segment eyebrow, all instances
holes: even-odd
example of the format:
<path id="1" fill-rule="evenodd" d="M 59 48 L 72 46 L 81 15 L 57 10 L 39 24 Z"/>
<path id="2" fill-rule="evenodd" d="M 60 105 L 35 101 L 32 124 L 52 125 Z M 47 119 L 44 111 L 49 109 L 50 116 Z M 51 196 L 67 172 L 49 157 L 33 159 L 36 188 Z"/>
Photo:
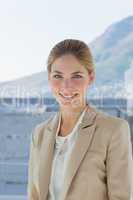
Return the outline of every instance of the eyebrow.
<path id="1" fill-rule="evenodd" d="M 70 74 L 75 74 L 82 73 L 83 75 L 83 72 L 79 71 L 77 71 Z M 54 72 L 53 70 L 53 74 L 55 71 L 55 73 L 64 74 L 62 72 L 55 70 Z"/>

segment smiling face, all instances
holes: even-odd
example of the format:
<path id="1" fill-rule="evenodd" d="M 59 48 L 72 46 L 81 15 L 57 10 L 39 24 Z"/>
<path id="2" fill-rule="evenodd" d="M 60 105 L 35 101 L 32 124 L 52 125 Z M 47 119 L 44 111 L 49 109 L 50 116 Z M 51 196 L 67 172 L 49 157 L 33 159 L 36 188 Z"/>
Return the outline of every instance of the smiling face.
<path id="1" fill-rule="evenodd" d="M 88 87 L 91 83 L 92 82 L 94 77 L 94 73 L 89 74 L 87 70 L 73 55 L 69 54 L 68 55 L 64 55 L 60 57 L 55 60 L 51 67 L 51 72 L 48 73 L 48 78 L 53 94 L 61 107 L 73 108 L 79 106 L 77 107 L 81 107 L 86 104 L 86 92 Z"/>

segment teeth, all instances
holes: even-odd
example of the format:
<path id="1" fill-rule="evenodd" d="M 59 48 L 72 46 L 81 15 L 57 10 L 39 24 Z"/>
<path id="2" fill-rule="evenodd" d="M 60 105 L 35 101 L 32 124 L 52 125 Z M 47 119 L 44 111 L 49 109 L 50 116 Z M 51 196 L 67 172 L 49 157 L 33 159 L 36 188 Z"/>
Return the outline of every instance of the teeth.
<path id="1" fill-rule="evenodd" d="M 73 96 L 64 96 L 63 94 L 64 97 L 71 98 Z"/>
<path id="2" fill-rule="evenodd" d="M 73 98 L 71 97 L 75 96 L 75 94 L 71 96 L 65 96 L 64 94 L 60 93 L 63 97 L 68 98 Z"/>

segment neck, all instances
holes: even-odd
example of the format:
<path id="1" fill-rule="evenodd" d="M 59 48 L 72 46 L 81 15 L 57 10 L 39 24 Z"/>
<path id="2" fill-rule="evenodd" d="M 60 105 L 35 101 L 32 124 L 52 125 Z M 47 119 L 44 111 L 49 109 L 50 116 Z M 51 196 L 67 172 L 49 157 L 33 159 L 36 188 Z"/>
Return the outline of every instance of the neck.
<path id="1" fill-rule="evenodd" d="M 79 107 L 72 109 L 67 109 L 69 108 L 63 109 L 65 108 L 61 109 L 63 108 L 60 109 L 61 115 L 62 125 L 66 125 L 66 126 L 68 125 L 69 127 L 73 125 L 74 123 L 75 125 L 75 123 L 79 117 L 80 115 L 88 104 L 86 102 L 86 104 L 80 107 Z"/>

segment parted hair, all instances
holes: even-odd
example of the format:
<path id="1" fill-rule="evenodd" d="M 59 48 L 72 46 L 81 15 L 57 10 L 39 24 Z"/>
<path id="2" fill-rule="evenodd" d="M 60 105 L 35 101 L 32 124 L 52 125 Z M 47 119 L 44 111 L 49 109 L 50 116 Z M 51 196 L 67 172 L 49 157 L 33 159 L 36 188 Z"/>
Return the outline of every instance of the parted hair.
<path id="1" fill-rule="evenodd" d="M 94 64 L 93 59 L 89 46 L 83 41 L 76 39 L 66 39 L 62 41 L 61 41 L 54 46 L 51 50 L 48 56 L 47 63 L 47 71 L 50 72 L 51 72 L 51 67 L 55 60 L 58 58 L 67 54 L 70 54 L 76 57 L 79 62 L 89 71 L 87 72 L 95 72 Z"/>

